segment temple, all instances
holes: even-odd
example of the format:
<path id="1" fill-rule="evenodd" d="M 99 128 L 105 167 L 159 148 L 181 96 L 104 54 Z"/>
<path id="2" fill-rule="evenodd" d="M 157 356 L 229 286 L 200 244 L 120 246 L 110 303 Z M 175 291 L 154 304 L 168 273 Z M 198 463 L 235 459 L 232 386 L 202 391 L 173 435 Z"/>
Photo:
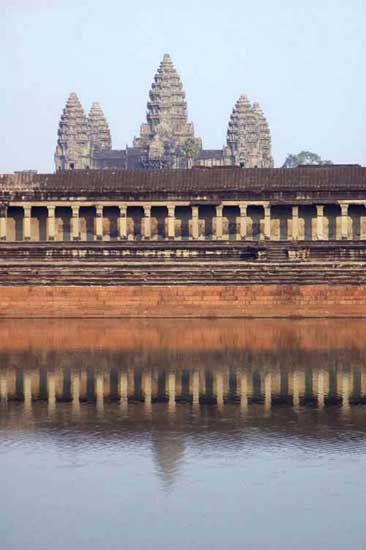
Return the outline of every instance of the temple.
<path id="1" fill-rule="evenodd" d="M 271 137 L 269 126 L 258 103 L 251 104 L 246 96 L 241 96 L 235 104 L 229 120 L 226 145 L 221 149 L 214 150 L 202 148 L 202 139 L 195 135 L 193 123 L 189 122 L 186 100 L 182 82 L 169 55 L 165 54 L 155 76 L 149 93 L 146 121 L 141 125 L 140 135 L 133 140 L 133 146 L 120 150 L 112 150 L 112 140 L 107 120 L 99 103 L 94 103 L 87 118 L 76 94 L 72 93 L 67 102 L 60 120 L 55 158 L 56 171 L 87 169 L 182 169 L 197 166 L 239 166 L 243 168 L 272 168 Z"/>
<path id="2" fill-rule="evenodd" d="M 0 281 L 2 296 L 0 316 L 133 316 L 212 316 L 216 317 L 249 316 L 366 316 L 365 264 L 366 248 L 366 168 L 357 165 L 308 166 L 291 169 L 245 169 L 228 167 L 157 170 L 70 170 L 47 174 L 22 173 L 2 176 L 0 180 Z M 76 101 L 74 110 L 81 119 L 82 112 Z M 109 140 L 103 120 L 102 129 L 105 142 Z M 11 297 L 12 308 L 7 307 L 7 291 Z M 81 148 L 83 134 L 79 134 Z"/>

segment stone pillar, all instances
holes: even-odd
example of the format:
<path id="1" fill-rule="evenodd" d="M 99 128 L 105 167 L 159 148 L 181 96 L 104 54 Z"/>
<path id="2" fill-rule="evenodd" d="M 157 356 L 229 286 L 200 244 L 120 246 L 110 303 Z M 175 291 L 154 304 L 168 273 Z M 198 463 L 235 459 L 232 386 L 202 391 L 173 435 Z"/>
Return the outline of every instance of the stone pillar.
<path id="1" fill-rule="evenodd" d="M 348 239 L 348 212 L 349 204 L 344 204 L 344 203 L 340 205 L 341 207 L 341 238 L 345 240 L 346 239 Z"/>
<path id="2" fill-rule="evenodd" d="M 4 404 L 5 403 L 7 403 L 8 399 L 8 390 L 7 375 L 7 371 L 3 370 L 1 371 L 0 372 L 0 402 Z"/>
<path id="3" fill-rule="evenodd" d="M 264 403 L 265 411 L 266 413 L 270 412 L 271 408 L 272 400 L 272 377 L 271 373 L 266 373 L 266 374 L 264 378 Z"/>
<path id="4" fill-rule="evenodd" d="M 192 233 L 191 238 L 196 241 L 199 237 L 199 207 L 197 206 L 192 206 Z"/>
<path id="5" fill-rule="evenodd" d="M 151 239 L 151 205 L 145 205 L 144 208 L 144 238 L 148 240 Z"/>
<path id="6" fill-rule="evenodd" d="M 323 240 L 324 238 L 324 206 L 322 205 L 318 205 L 316 206 L 317 214 L 317 240 Z"/>
<path id="7" fill-rule="evenodd" d="M 1 205 L 0 208 L 0 240 L 6 241 L 7 237 L 7 208 L 5 205 Z"/>
<path id="8" fill-rule="evenodd" d="M 240 405 L 241 411 L 242 413 L 246 413 L 248 409 L 248 405 L 249 401 L 248 396 L 248 373 L 245 371 L 240 371 L 239 374 L 237 382 L 238 391 L 240 399 Z"/>
<path id="9" fill-rule="evenodd" d="M 72 240 L 79 240 L 80 236 L 79 235 L 79 205 L 72 205 Z"/>
<path id="10" fill-rule="evenodd" d="M 247 237 L 247 204 L 245 203 L 239 203 L 240 215 L 240 231 L 239 235 L 241 240 L 245 240 Z"/>
<path id="11" fill-rule="evenodd" d="M 174 240 L 175 238 L 175 205 L 169 205 L 168 208 L 168 238 Z"/>
<path id="12" fill-rule="evenodd" d="M 120 240 L 124 240 L 127 239 L 127 206 L 125 205 L 119 205 L 120 216 L 119 221 L 119 236 Z"/>
<path id="13" fill-rule="evenodd" d="M 47 378 L 48 400 L 48 414 L 52 414 L 55 412 L 56 404 L 56 386 L 55 373 L 51 371 L 47 374 Z"/>
<path id="14" fill-rule="evenodd" d="M 341 396 L 342 394 L 342 411 L 344 412 L 348 412 L 350 408 L 351 385 L 350 382 L 350 373 L 348 372 L 343 372 L 342 381 Z"/>
<path id="15" fill-rule="evenodd" d="M 168 376 L 168 385 L 167 390 L 168 398 L 169 410 L 174 412 L 175 408 L 176 390 L 176 378 L 175 373 L 169 373 Z"/>
<path id="16" fill-rule="evenodd" d="M 223 375 L 221 372 L 217 372 L 216 375 L 216 381 L 215 379 L 216 385 L 216 393 L 217 407 L 221 410 L 224 404 L 224 382 Z"/>
<path id="17" fill-rule="evenodd" d="M 31 205 L 24 205 L 23 208 L 24 215 L 23 224 L 23 238 L 26 242 L 26 240 L 31 240 Z"/>
<path id="18" fill-rule="evenodd" d="M 223 207 L 222 205 L 218 205 L 217 207 L 216 205 L 216 230 L 215 239 L 220 241 L 223 237 Z"/>
<path id="19" fill-rule="evenodd" d="M 97 373 L 95 378 L 95 382 L 96 404 L 96 408 L 98 413 L 102 413 L 104 409 L 104 377 L 103 373 Z"/>
<path id="20" fill-rule="evenodd" d="M 269 205 L 265 205 L 267 206 L 264 206 L 264 237 L 267 241 L 271 239 L 271 208 Z"/>
<path id="21" fill-rule="evenodd" d="M 26 371 L 23 376 L 23 388 L 24 408 L 24 412 L 26 416 L 32 412 L 32 386 L 31 382 L 32 380 L 31 375 L 30 373 Z"/>
<path id="22" fill-rule="evenodd" d="M 50 241 L 54 241 L 55 239 L 55 206 L 51 205 L 53 206 L 47 206 L 48 212 L 48 240 Z"/>
<path id="23" fill-rule="evenodd" d="M 120 403 L 121 409 L 122 411 L 126 411 L 128 406 L 128 379 L 127 372 L 124 371 L 120 373 L 119 382 L 119 387 Z"/>
<path id="24" fill-rule="evenodd" d="M 143 384 L 144 399 L 145 411 L 149 412 L 151 411 L 152 399 L 152 380 L 151 371 L 147 371 L 143 373 L 142 386 Z"/>
<path id="25" fill-rule="evenodd" d="M 72 411 L 74 415 L 79 415 L 80 411 L 80 382 L 79 373 L 77 372 L 72 372 L 71 375 L 71 385 L 72 407 Z"/>
<path id="26" fill-rule="evenodd" d="M 292 387 L 293 407 L 297 410 L 300 406 L 300 383 L 299 385 L 300 379 L 300 374 L 298 370 L 293 371 L 292 383 Z"/>
<path id="27" fill-rule="evenodd" d="M 319 410 L 324 408 L 325 400 L 325 394 L 324 373 L 323 369 L 319 369 L 318 373 L 317 388 L 317 396 L 318 406 Z"/>
<path id="28" fill-rule="evenodd" d="M 294 205 L 293 207 L 292 205 L 292 240 L 298 240 L 299 234 L 299 207 L 298 205 Z"/>
<path id="29" fill-rule="evenodd" d="M 96 205 L 96 210 L 95 227 L 96 239 L 99 240 L 103 240 L 103 205 Z"/>
<path id="30" fill-rule="evenodd" d="M 199 405 L 200 390 L 199 387 L 199 373 L 197 370 L 193 372 L 192 377 L 192 399 L 193 405 Z"/>

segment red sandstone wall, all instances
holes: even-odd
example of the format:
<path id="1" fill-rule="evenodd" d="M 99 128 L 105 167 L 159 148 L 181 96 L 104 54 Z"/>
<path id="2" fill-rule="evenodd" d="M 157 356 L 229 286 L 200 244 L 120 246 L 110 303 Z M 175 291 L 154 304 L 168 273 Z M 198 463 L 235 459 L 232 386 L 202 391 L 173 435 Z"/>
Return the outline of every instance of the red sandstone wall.
<path id="1" fill-rule="evenodd" d="M 52 287 L 40 286 L 0 287 L 0 318 L 85 317 L 267 317 L 366 317 L 366 287 L 349 285 L 327 285 L 295 285 L 187 286 L 123 286 L 119 287 L 95 286 L 56 286 Z"/>

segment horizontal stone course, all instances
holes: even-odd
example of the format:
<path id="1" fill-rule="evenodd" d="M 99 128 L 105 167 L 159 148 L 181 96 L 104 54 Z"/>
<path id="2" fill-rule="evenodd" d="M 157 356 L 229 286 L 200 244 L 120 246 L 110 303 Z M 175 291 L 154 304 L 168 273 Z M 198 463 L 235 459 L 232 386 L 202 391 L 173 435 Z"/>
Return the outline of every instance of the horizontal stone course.
<path id="1" fill-rule="evenodd" d="M 366 287 L 359 287 L 351 285 L 306 285 L 300 286 L 258 285 L 254 287 L 242 285 L 233 285 L 229 287 L 217 285 L 211 287 L 163 286 L 149 286 L 145 287 L 127 286 L 106 287 L 102 286 L 89 287 L 79 286 L 58 286 L 50 287 L 36 286 L 0 287 L 0 318 L 78 317 L 82 318 L 93 317 L 99 318 L 116 317 L 276 317 L 366 317 Z"/>

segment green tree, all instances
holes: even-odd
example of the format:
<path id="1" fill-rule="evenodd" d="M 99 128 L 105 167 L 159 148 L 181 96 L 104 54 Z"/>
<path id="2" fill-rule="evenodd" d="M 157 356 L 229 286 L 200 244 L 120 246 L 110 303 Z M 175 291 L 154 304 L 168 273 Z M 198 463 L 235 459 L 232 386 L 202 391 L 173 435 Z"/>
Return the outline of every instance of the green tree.
<path id="1" fill-rule="evenodd" d="M 301 165 L 329 165 L 334 164 L 329 160 L 322 160 L 320 156 L 314 153 L 307 151 L 303 151 L 295 155 L 291 154 L 287 157 L 284 164 L 283 163 L 283 168 L 295 168 Z"/>

